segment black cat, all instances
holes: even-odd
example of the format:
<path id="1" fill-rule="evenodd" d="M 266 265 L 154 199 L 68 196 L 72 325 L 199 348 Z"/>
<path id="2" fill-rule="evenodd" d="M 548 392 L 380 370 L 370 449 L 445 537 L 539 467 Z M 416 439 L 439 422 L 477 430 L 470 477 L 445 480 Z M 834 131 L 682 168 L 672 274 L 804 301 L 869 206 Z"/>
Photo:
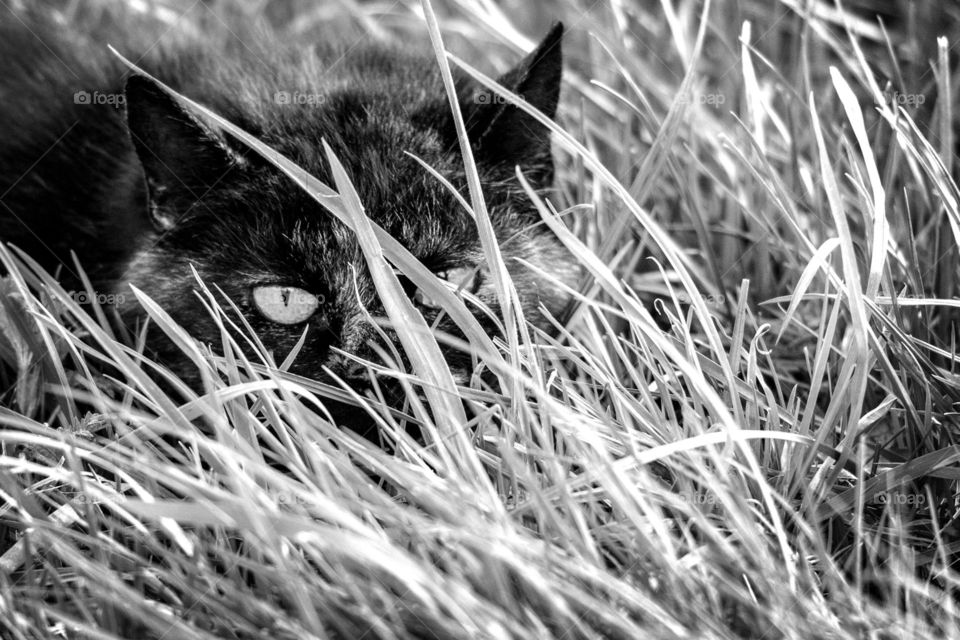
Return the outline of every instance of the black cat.
<path id="1" fill-rule="evenodd" d="M 367 315 L 384 315 L 353 233 L 260 156 L 196 115 L 145 76 L 130 73 L 107 49 L 105 36 L 80 33 L 33 14 L 0 11 L 0 239 L 22 248 L 72 286 L 78 285 L 68 251 L 75 250 L 98 290 L 115 296 L 128 319 L 139 313 L 127 285 L 143 289 L 198 340 L 217 346 L 221 334 L 194 294 L 193 267 L 206 283 L 219 286 L 237 304 L 265 344 L 282 360 L 309 326 L 306 341 L 291 371 L 320 379 L 323 364 L 346 376 L 347 365 L 331 355 L 331 347 L 369 357 L 366 343 L 374 333 Z M 496 297 L 484 267 L 475 223 L 443 185 L 406 152 L 425 160 L 466 194 L 466 181 L 452 118 L 435 59 L 424 53 L 368 45 L 351 48 L 284 44 L 262 33 L 233 43 L 205 44 L 195 37 L 143 51 L 120 50 L 163 83 L 245 129 L 329 185 L 334 183 L 320 140 L 327 140 L 347 169 L 370 216 L 439 276 L 468 281 L 466 287 L 496 311 Z M 554 176 L 548 131 L 530 117 L 465 77 L 457 76 L 458 93 L 494 227 L 527 317 L 545 327 L 539 304 L 557 314 L 568 301 L 564 293 L 520 264 L 523 259 L 571 284 L 580 272 L 555 238 L 546 231 L 514 176 L 517 164 L 538 190 L 549 190 Z M 500 80 L 549 117 L 555 114 L 560 90 L 562 25 L 556 24 L 538 47 Z M 197 371 L 171 344 L 156 340 L 159 356 L 185 379 L 192 380 Z M 438 315 L 428 299 L 409 291 L 429 323 Z M 127 33 L 116 43 L 136 40 Z"/>

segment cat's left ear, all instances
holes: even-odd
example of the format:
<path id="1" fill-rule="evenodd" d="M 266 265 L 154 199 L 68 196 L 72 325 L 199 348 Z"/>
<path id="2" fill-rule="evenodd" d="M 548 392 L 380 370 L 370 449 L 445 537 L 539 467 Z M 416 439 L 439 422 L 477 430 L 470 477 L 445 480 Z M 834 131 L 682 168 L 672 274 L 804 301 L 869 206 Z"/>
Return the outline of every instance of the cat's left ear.
<path id="1" fill-rule="evenodd" d="M 143 169 L 146 181 L 152 222 L 160 230 L 171 229 L 177 221 L 203 212 L 205 206 L 202 200 L 242 161 L 215 129 L 191 113 L 166 89 L 150 78 L 142 75 L 133 75 L 128 78 L 125 88 L 126 115 L 129 134 Z"/>
<path id="2" fill-rule="evenodd" d="M 538 186 L 547 186 L 552 179 L 553 168 L 551 155 L 549 130 L 520 109 L 505 102 L 504 98 L 485 90 L 466 98 L 473 103 L 466 111 L 468 130 L 477 150 L 478 160 L 489 163 L 515 165 L 519 164 Z M 498 79 L 499 83 L 512 91 L 549 118 L 554 119 L 559 100 L 562 71 L 562 54 L 561 43 L 564 29 L 562 23 L 557 22 L 537 47 L 516 66 Z"/>

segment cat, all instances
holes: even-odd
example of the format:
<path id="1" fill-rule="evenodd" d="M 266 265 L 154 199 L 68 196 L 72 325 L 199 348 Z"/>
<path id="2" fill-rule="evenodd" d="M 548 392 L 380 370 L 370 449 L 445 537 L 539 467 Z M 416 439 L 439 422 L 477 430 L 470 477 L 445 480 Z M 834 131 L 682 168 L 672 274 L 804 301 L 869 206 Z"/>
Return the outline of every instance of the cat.
<path id="1" fill-rule="evenodd" d="M 335 184 L 320 141 L 328 142 L 352 178 L 368 215 L 439 276 L 457 280 L 494 310 L 498 308 L 473 221 L 448 190 L 407 153 L 423 159 L 466 195 L 466 179 L 452 116 L 436 61 L 428 52 L 369 44 L 353 46 L 286 44 L 262 31 L 230 43 L 191 38 L 138 51 L 129 48 L 140 36 L 83 33 L 30 11 L 0 11 L 0 240 L 18 246 L 72 287 L 80 284 L 68 252 L 74 250 L 97 291 L 109 292 L 130 323 L 142 313 L 128 288 L 132 284 L 145 292 L 203 344 L 220 345 L 220 331 L 193 292 L 197 287 L 192 270 L 232 299 L 278 362 L 308 333 L 290 372 L 323 381 L 323 366 L 348 380 L 357 373 L 348 360 L 335 354 L 334 349 L 376 360 L 366 342 L 377 334 L 368 318 L 385 315 L 353 233 L 263 158 L 192 111 L 148 77 L 128 69 L 105 47 L 108 41 L 155 79 L 246 130 L 328 185 Z M 545 227 L 514 175 L 517 164 L 537 191 L 549 194 L 554 172 L 549 132 L 543 125 L 464 75 L 456 74 L 457 91 L 494 229 L 527 317 L 543 329 L 551 326 L 538 307 L 559 316 L 569 299 L 561 287 L 520 264 L 525 260 L 573 287 L 580 271 L 557 239 Z M 536 48 L 499 80 L 551 119 L 555 117 L 560 94 L 563 26 L 557 22 Z M 158 337 L 149 339 L 159 359 L 185 380 L 196 382 L 196 369 L 173 344 Z M 409 293 L 429 324 L 439 315 L 431 302 L 412 288 Z M 451 367 L 462 372 L 469 366 L 469 354 L 448 352 Z M 440 320 L 439 329 L 454 333 L 452 322 Z M 493 334 L 493 324 L 480 314 L 477 319 Z"/>

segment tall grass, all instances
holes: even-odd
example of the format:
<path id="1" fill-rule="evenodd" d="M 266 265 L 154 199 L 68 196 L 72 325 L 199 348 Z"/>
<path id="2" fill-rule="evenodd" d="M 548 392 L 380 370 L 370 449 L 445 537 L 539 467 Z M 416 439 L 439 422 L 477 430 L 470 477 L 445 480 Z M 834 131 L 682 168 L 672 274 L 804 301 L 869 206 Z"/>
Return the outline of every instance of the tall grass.
<path id="1" fill-rule="evenodd" d="M 334 185 L 320 185 L 254 139 L 235 133 L 299 182 L 356 232 L 390 318 L 413 370 L 392 372 L 367 362 L 373 374 L 398 380 L 408 392 L 405 406 L 287 374 L 217 290 L 197 282 L 197 297 L 222 326 L 222 345 L 196 345 L 144 292 L 135 292 L 149 315 L 201 369 L 206 393 L 198 394 L 143 356 L 142 336 L 117 332 L 109 307 L 86 306 L 16 250 L 0 249 L 6 275 L 0 315 L 0 354 L 9 386 L 0 415 L 0 486 L 3 540 L 0 560 L 0 636 L 12 638 L 727 638 L 960 637 L 956 597 L 958 444 L 954 403 L 960 399 L 955 366 L 959 208 L 954 164 L 951 43 L 957 11 L 906 2 L 885 3 L 885 23 L 871 18 L 874 3 L 779 2 L 515 2 L 301 3 L 264 0 L 222 7 L 292 35 L 327 29 L 390 41 L 431 37 L 442 65 L 462 68 L 487 85 L 556 18 L 566 23 L 564 104 L 554 133 L 558 170 L 557 190 L 544 200 L 529 192 L 544 220 L 586 270 L 575 311 L 554 337 L 535 333 L 516 304 L 500 318 L 506 341 L 483 335 L 464 304 L 362 214 L 362 200 L 341 170 Z M 455 381 L 440 358 L 436 340 L 403 296 L 387 260 L 429 293 L 458 322 L 485 375 Z M 381 425 L 383 448 L 325 420 L 326 397 L 359 404 Z M 476 190 L 466 195 L 482 229 L 489 223 Z M 487 246 L 492 271 L 507 274 L 495 246 Z M 512 295 L 508 277 L 497 285 L 505 301 Z M 408 436 L 407 423 L 420 426 L 423 442 Z"/>

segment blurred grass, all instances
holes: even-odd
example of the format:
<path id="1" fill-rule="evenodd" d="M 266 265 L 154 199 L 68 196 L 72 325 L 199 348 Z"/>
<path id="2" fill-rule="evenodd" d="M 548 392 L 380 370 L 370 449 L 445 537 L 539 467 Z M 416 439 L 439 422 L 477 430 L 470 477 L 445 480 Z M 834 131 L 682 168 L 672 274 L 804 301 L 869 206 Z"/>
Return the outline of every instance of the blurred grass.
<path id="1" fill-rule="evenodd" d="M 556 132 L 558 188 L 538 209 L 591 275 L 574 316 L 558 337 L 510 345 L 473 340 L 480 362 L 498 374 L 495 389 L 479 378 L 450 391 L 447 380 L 418 395 L 416 378 L 405 374 L 410 404 L 400 416 L 375 397 L 362 399 L 394 444 L 391 454 L 323 420 L 322 398 L 351 394 L 279 372 L 266 354 L 249 364 L 238 345 L 252 337 L 215 291 L 202 296 L 225 330 L 217 355 L 199 346 L 144 298 L 151 315 L 204 369 L 208 393 L 178 400 L 146 374 L 135 336 L 114 340 L 107 315 L 91 314 L 20 255 L 0 250 L 7 276 L 0 314 L 0 356 L 7 365 L 0 433 L 0 636 L 14 638 L 431 638 L 761 638 L 958 637 L 956 563 L 959 558 L 956 327 L 959 214 L 953 134 L 956 61 L 951 49 L 960 11 L 948 3 L 747 1 L 602 3 L 447 0 L 432 3 L 453 65 L 479 59 L 486 74 L 505 69 L 557 18 L 567 25 L 564 103 Z M 264 21 L 286 38 L 331 33 L 398 43 L 427 38 L 421 3 L 263 1 L 208 4 L 232 20 Z M 363 223 L 347 180 L 339 177 L 340 214 L 395 262 L 403 252 Z M 417 375 L 443 378 L 428 337 L 411 330 L 404 347 L 423 350 Z M 198 6 L 180 26 L 223 38 L 223 23 Z M 59 2 L 74 24 L 100 21 L 97 3 Z M 402 421 L 434 422 L 424 444 L 407 437 Z M 424 277 L 414 260 L 398 264 L 410 278 Z M 381 293 L 397 292 L 385 270 Z M 175 15 L 192 3 L 167 3 Z M 453 297 L 443 307 L 464 316 Z"/>

